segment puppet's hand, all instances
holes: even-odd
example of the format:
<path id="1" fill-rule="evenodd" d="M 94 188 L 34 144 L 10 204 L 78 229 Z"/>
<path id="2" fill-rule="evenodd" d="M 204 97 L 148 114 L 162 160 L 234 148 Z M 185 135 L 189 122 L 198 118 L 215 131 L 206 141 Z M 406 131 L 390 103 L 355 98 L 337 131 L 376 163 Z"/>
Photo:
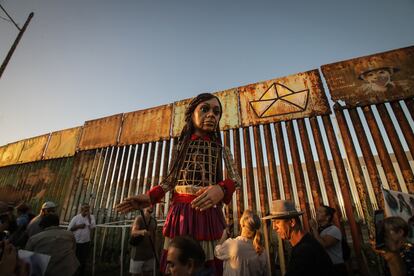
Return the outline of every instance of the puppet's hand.
<path id="1" fill-rule="evenodd" d="M 116 206 L 116 210 L 121 213 L 127 213 L 135 210 L 139 210 L 147 207 L 151 205 L 151 203 L 149 195 L 145 194 L 140 194 L 140 195 L 129 197 L 125 199 L 121 203 Z"/>
<path id="2" fill-rule="evenodd" d="M 203 211 L 214 206 L 220 202 L 223 199 L 224 195 L 223 189 L 218 185 L 214 185 L 207 187 L 198 191 L 196 195 L 198 195 L 198 197 L 194 199 L 191 203 L 192 208 L 194 208 L 197 210 Z"/>

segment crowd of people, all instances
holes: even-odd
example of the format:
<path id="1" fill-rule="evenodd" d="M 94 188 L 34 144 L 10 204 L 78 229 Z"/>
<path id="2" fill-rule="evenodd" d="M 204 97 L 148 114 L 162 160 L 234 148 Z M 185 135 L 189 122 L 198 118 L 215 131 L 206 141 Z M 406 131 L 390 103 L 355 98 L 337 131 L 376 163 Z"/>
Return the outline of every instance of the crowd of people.
<path id="1" fill-rule="evenodd" d="M 82 204 L 80 213 L 73 218 L 66 229 L 60 226 L 60 219 L 57 213 L 57 206 L 54 202 L 48 201 L 41 206 L 40 213 L 36 216 L 31 213 L 29 206 L 23 203 L 15 207 L 9 204 L 0 201 L 0 236 L 1 240 L 0 263 L 0 275 L 4 276 L 21 275 L 38 275 L 55 276 L 53 275 L 68 276 L 77 275 L 81 276 L 86 275 L 85 270 L 85 263 L 88 259 L 91 236 L 91 231 L 95 226 L 95 221 L 94 216 L 90 214 L 90 208 L 88 204 Z M 19 249 L 30 252 L 29 257 L 20 257 L 17 253 Z M 36 256 L 46 256 L 47 261 L 45 265 L 42 264 L 41 257 Z"/>
<path id="2" fill-rule="evenodd" d="M 125 198 L 116 208 L 119 213 L 127 213 L 141 209 L 141 215 L 135 218 L 131 231 L 131 245 L 130 274 L 135 275 L 149 275 L 155 271 L 168 275 L 268 275 L 270 271 L 269 257 L 263 245 L 262 224 L 270 220 L 274 229 L 282 240 L 289 242 L 291 246 L 290 257 L 287 262 L 285 275 L 347 275 L 345 250 L 346 241 L 340 229 L 332 223 L 335 210 L 328 206 L 320 206 L 315 220 L 310 221 L 310 233 L 302 227 L 302 211 L 298 211 L 292 201 L 282 200 L 273 200 L 270 215 L 261 218 L 251 210 L 245 210 L 240 220 L 240 233 L 236 238 L 231 237 L 223 212 L 223 205 L 231 202 L 235 189 L 241 186 L 241 180 L 228 149 L 222 145 L 219 124 L 223 110 L 219 98 L 212 94 L 204 93 L 192 99 L 186 109 L 184 126 L 174 150 L 168 173 L 161 182 L 146 193 Z M 56 213 L 57 205 L 51 201 L 43 203 L 39 216 L 33 217 L 27 204 L 17 206 L 17 219 L 14 214 L 14 208 L 0 202 L 0 229 L 2 250 L 0 260 L 0 275 L 27 275 L 27 267 L 16 255 L 16 247 L 51 256 L 45 275 L 85 275 L 87 262 L 91 244 L 91 235 L 96 223 L 88 204 L 82 204 L 80 213 L 71 219 L 67 230 L 59 228 L 59 218 Z M 413 246 L 407 242 L 408 228 L 404 220 L 389 217 L 384 222 L 385 247 L 375 251 L 383 256 L 388 265 L 387 271 L 393 276 L 414 275 L 413 260 Z M 153 206 L 161 201 L 168 191 L 172 193 L 172 199 L 162 232 L 164 246 L 159 260 L 155 244 L 156 220 L 151 216 Z M 226 170 L 226 179 L 223 174 L 223 163 Z"/>

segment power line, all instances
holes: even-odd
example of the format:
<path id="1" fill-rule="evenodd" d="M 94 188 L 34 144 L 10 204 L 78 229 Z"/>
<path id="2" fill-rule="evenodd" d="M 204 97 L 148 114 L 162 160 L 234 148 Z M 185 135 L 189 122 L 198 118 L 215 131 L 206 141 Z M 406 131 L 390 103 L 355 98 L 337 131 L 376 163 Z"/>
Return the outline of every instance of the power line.
<path id="1" fill-rule="evenodd" d="M 16 23 L 13 19 L 7 12 L 0 3 L 0 7 L 10 20 L 20 32 L 21 30 L 21 29 Z"/>
<path id="2" fill-rule="evenodd" d="M 9 19 L 4 17 L 0 16 L 0 19 L 2 19 L 8 22 L 11 22 Z"/>

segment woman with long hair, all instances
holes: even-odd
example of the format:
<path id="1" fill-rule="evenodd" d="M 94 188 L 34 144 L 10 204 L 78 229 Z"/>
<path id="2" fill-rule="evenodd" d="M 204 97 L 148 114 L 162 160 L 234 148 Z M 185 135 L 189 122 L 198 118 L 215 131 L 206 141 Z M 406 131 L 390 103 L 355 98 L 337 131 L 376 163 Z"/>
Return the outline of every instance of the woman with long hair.
<path id="1" fill-rule="evenodd" d="M 188 235 L 197 240 L 205 251 L 207 264 L 214 271 L 215 275 L 222 275 L 222 262 L 214 258 L 214 246 L 222 235 L 225 225 L 224 216 L 222 210 L 222 203 L 229 204 L 235 189 L 240 183 L 239 177 L 223 180 L 222 171 L 222 157 L 224 159 L 227 169 L 232 171 L 230 161 L 229 151 L 222 146 L 219 129 L 219 123 L 222 113 L 222 107 L 218 97 L 208 93 L 203 93 L 194 98 L 189 104 L 185 112 L 185 124 L 180 135 L 168 174 L 159 185 L 155 186 L 147 193 L 127 198 L 117 206 L 118 211 L 124 213 L 143 208 L 161 201 L 167 191 L 172 191 L 172 202 L 163 229 L 163 234 L 165 238 L 163 254 L 161 258 L 161 271 L 165 272 L 166 254 L 170 240 L 177 236 Z"/>
<path id="2" fill-rule="evenodd" d="M 262 243 L 262 235 L 260 230 L 261 224 L 261 220 L 255 213 L 248 209 L 244 211 L 244 212 L 240 220 L 241 232 L 239 236 L 233 239 L 231 238 L 227 238 L 228 233 L 225 231 L 219 243 L 215 248 L 215 254 L 217 258 L 224 261 L 224 271 L 223 275 L 227 276 L 230 275 L 267 275 L 268 269 L 267 256 Z"/>

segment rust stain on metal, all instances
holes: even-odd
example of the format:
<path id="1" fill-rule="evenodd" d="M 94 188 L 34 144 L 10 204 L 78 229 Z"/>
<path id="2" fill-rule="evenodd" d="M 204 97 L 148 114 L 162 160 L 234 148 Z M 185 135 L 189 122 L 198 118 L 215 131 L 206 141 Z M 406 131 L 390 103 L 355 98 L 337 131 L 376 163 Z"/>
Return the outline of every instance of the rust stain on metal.
<path id="1" fill-rule="evenodd" d="M 412 170 L 409 164 L 407 156 L 403 148 L 398 134 L 387 110 L 384 104 L 378 104 L 377 108 L 386 131 L 388 136 L 394 152 L 403 177 L 410 194 L 414 192 L 414 175 Z"/>
<path id="2" fill-rule="evenodd" d="M 51 183 L 51 181 L 55 176 L 55 172 L 54 172 L 47 166 L 43 167 L 41 167 L 32 171 L 27 174 L 27 177 L 25 181 L 25 185 L 34 186 L 38 185 L 40 183 Z"/>
<path id="3" fill-rule="evenodd" d="M 400 104 L 400 103 L 396 102 L 392 102 L 391 105 L 392 109 L 401 129 L 407 143 L 407 144 L 412 156 L 414 156 L 414 133 L 410 126 L 410 125 L 406 116 L 405 116 Z"/>
<path id="4" fill-rule="evenodd" d="M 328 141 L 332 155 L 338 178 L 339 182 L 343 199 L 346 215 L 349 220 L 350 227 L 351 231 L 354 248 L 357 258 L 360 267 L 364 267 L 364 263 L 361 251 L 362 245 L 362 237 L 358 228 L 355 218 L 350 191 L 349 184 L 344 165 L 337 140 L 336 139 L 336 135 L 333 128 L 330 116 L 324 116 L 322 117 L 327 136 Z"/>
<path id="5" fill-rule="evenodd" d="M 184 99 L 186 100 L 179 101 L 174 103 L 173 119 L 172 134 L 173 137 L 177 137 L 180 135 L 183 128 L 185 124 L 185 111 L 187 107 L 188 104 L 190 103 L 191 99 Z"/>
<path id="6" fill-rule="evenodd" d="M 242 163 L 241 165 L 242 159 L 241 155 L 240 134 L 240 130 L 241 129 L 237 128 L 233 130 L 233 143 L 234 161 L 237 167 L 238 172 L 241 177 L 243 176 L 242 171 Z M 243 189 L 241 188 L 236 190 L 237 213 L 237 216 L 239 219 L 244 211 L 244 200 Z"/>
<path id="7" fill-rule="evenodd" d="M 82 127 L 77 127 L 54 132 L 52 133 L 44 155 L 44 159 L 51 159 L 65 157 L 73 156 L 75 153 L 77 144 L 79 140 L 79 136 L 81 132 Z"/>
<path id="8" fill-rule="evenodd" d="M 404 48 L 367 56 L 325 65 L 321 67 L 331 94 L 332 100 L 341 103 L 346 106 L 353 107 L 404 99 L 414 96 L 414 46 Z"/>
<path id="9" fill-rule="evenodd" d="M 300 158 L 299 153 L 299 149 L 297 143 L 296 135 L 293 127 L 293 123 L 293 121 L 286 122 L 287 133 L 289 141 L 290 149 L 294 171 L 295 180 L 296 184 L 300 207 L 301 210 L 306 211 L 303 215 L 303 223 L 306 230 L 310 230 L 309 224 L 309 220 L 311 217 L 310 207 L 306 190 L 303 169 Z M 316 204 L 314 205 L 319 206 L 319 197 L 314 198 Z M 305 155 L 310 153 L 305 151 Z"/>
<path id="10" fill-rule="evenodd" d="M 275 153 L 271 133 L 271 129 L 269 124 L 264 124 L 266 125 L 263 125 L 265 141 L 267 158 L 268 161 L 269 175 L 270 184 L 272 196 L 272 200 L 275 200 L 280 199 L 280 193 L 278 183 L 276 164 Z"/>
<path id="11" fill-rule="evenodd" d="M 401 191 L 396 173 L 386 146 L 377 122 L 372 111 L 370 106 L 366 106 L 362 108 L 364 113 L 365 117 L 373 138 L 374 143 L 378 153 L 379 158 L 383 167 L 387 181 L 389 185 L 392 190 Z"/>
<path id="12" fill-rule="evenodd" d="M 1 146 L 0 149 L 0 162 L 1 162 L 3 154 L 6 150 L 7 149 L 7 145 L 3 146 Z"/>
<path id="13" fill-rule="evenodd" d="M 118 134 L 120 129 L 122 118 L 122 114 L 118 114 L 94 120 L 86 121 L 84 125 L 78 148 L 80 151 L 86 150 L 116 145 L 117 143 Z"/>
<path id="14" fill-rule="evenodd" d="M 311 148 L 310 141 L 306 128 L 305 123 L 303 119 L 297 120 L 300 137 L 304 153 L 306 169 L 307 169 L 308 177 L 315 206 L 317 209 L 321 205 L 321 201 L 322 195 L 321 190 L 319 185 L 319 181 Z"/>
<path id="15" fill-rule="evenodd" d="M 4 150 L 0 160 L 0 167 L 15 164 L 17 164 L 22 150 L 24 145 L 24 141 L 21 141 L 9 144 L 8 144 Z"/>
<path id="16" fill-rule="evenodd" d="M 214 93 L 220 100 L 223 110 L 222 116 L 220 122 L 220 129 L 225 130 L 232 129 L 240 127 L 239 110 L 238 97 L 237 88 L 231 89 L 219 92 Z"/>
<path id="17" fill-rule="evenodd" d="M 360 118 L 358 114 L 356 109 L 348 109 L 350 116 L 362 152 L 372 186 L 374 190 L 376 200 L 380 209 L 383 209 L 384 207 L 383 197 L 381 189 L 382 183 L 374 158 L 373 154 L 370 147 L 367 137 Z"/>
<path id="18" fill-rule="evenodd" d="M 285 199 L 290 200 L 292 199 L 292 195 L 291 186 L 292 188 L 291 178 L 289 170 L 289 167 L 285 145 L 285 140 L 284 142 L 282 128 L 280 121 L 274 124 L 274 127 L 275 135 L 277 142 L 277 146 L 279 157 L 281 173 L 281 176 L 282 180 Z"/>
<path id="19" fill-rule="evenodd" d="M 250 136 L 249 128 L 247 127 L 243 129 L 243 135 L 244 151 L 246 163 L 246 180 L 248 204 L 249 208 L 255 211 L 256 211 L 255 189 L 254 184 L 254 176 L 251 147 Z"/>
<path id="20" fill-rule="evenodd" d="M 260 210 L 262 214 L 267 214 L 269 211 L 268 193 L 267 189 L 265 171 L 263 153 L 262 145 L 261 140 L 262 142 L 259 126 L 253 126 L 254 143 L 256 162 L 257 176 L 259 191 L 260 204 L 261 210 Z"/>
<path id="21" fill-rule="evenodd" d="M 318 70 L 313 70 L 306 72 L 285 77 L 252 84 L 238 88 L 240 100 L 240 107 L 242 126 L 247 126 L 275 122 L 326 114 L 330 113 L 329 105 L 323 89 L 321 79 Z"/>
<path id="22" fill-rule="evenodd" d="M 317 117 L 312 117 L 314 118 L 310 118 L 310 122 L 313 135 L 318 155 L 319 163 L 323 177 L 329 204 L 329 206 L 335 206 L 336 210 L 340 210 L 340 206 L 337 195 L 335 191 L 334 181 L 332 175 L 326 151 L 322 137 L 321 131 L 317 121 Z M 334 221 L 335 225 L 339 225 L 342 218 L 341 212 L 337 212 L 337 216 L 334 216 Z"/>
<path id="23" fill-rule="evenodd" d="M 348 125 L 347 125 L 343 111 L 336 103 L 334 109 L 338 124 L 341 134 L 345 149 L 349 162 L 352 173 L 359 198 L 366 218 L 369 231 L 372 235 L 374 233 L 373 224 L 373 210 L 371 201 L 368 195 L 367 187 L 366 183 L 353 141 L 350 132 Z"/>
<path id="24" fill-rule="evenodd" d="M 170 131 L 172 115 L 172 104 L 169 104 L 149 109 L 132 112 L 124 114 L 124 120 L 121 132 L 119 144 L 122 145 L 127 145 L 157 141 L 168 138 L 170 135 Z"/>
<path id="25" fill-rule="evenodd" d="M 50 134 L 40 136 L 24 140 L 24 145 L 18 161 L 18 163 L 27 163 L 29 162 L 41 160 Z"/>

